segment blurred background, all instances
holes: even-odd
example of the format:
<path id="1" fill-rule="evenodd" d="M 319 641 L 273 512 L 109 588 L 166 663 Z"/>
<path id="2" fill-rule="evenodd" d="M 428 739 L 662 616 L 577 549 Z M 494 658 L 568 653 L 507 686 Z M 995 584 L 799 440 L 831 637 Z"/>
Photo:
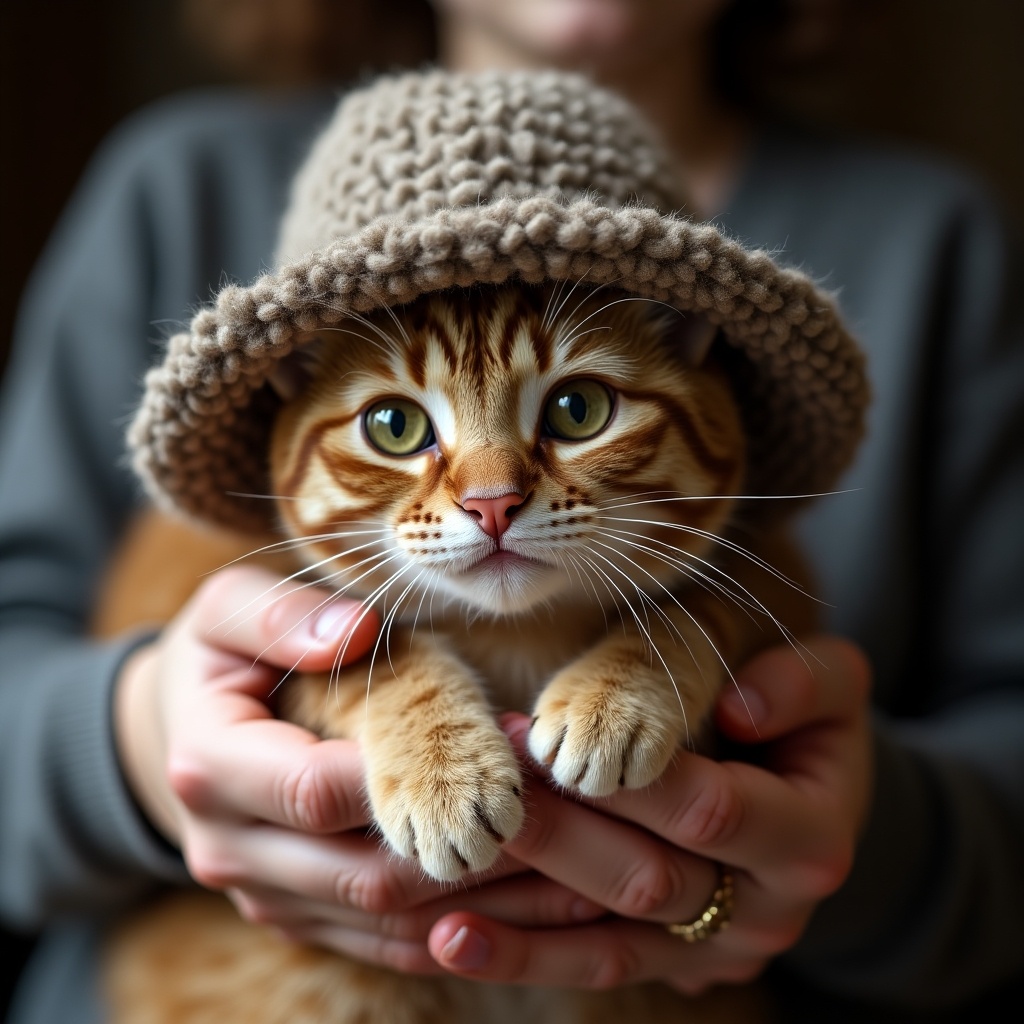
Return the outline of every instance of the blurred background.
<path id="1" fill-rule="evenodd" d="M 366 70 L 420 63 L 435 52 L 428 0 L 145 0 L 4 0 L 0 7 L 0 91 L 5 141 L 0 169 L 0 237 L 4 240 L 0 278 L 0 370 L 5 362 L 17 301 L 31 267 L 90 154 L 108 130 L 127 114 L 168 93 L 203 86 L 244 85 L 274 88 L 343 81 Z M 748 102 L 838 129 L 893 140 L 953 159 L 989 183 L 1019 224 L 1024 224 L 1024 66 L 1019 55 L 1024 36 L 1024 5 L 1016 0 L 762 0 L 749 0 L 748 6 L 763 9 L 765 35 L 795 9 L 801 26 L 772 47 L 752 47 L 733 68 Z"/>
<path id="2" fill-rule="evenodd" d="M 119 120 L 154 100 L 177 91 L 212 86 L 241 86 L 274 89 L 342 82 L 367 71 L 420 64 L 435 55 L 432 13 L 425 0 L 26 0 L 0 2 L 0 91 L 5 143 L 0 152 L 0 261 L 0 374 L 6 361 L 19 295 L 53 225 L 96 145 Z M 918 149 L 955 162 L 987 183 L 1020 227 L 1024 224 L 1024 67 L 1019 54 L 1024 37 L 1024 4 L 1014 0 L 767 0 L 737 0 L 759 16 L 758 37 L 733 48 L 727 87 L 739 101 L 785 116 Z M 4 1018 L 8 982 L 22 961 L 24 943 L 0 933 L 0 1019 Z"/>

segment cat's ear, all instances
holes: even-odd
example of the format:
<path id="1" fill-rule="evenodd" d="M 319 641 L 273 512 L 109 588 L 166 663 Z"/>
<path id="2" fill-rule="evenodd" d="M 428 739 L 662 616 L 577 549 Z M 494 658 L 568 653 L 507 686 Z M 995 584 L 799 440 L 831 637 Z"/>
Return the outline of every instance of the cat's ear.
<path id="1" fill-rule="evenodd" d="M 718 327 L 701 314 L 689 312 L 681 312 L 679 316 L 673 318 L 668 328 L 668 336 L 673 349 L 686 366 L 695 367 L 702 365 L 718 333 Z"/>
<path id="2" fill-rule="evenodd" d="M 324 341 L 320 335 L 312 333 L 300 335 L 295 348 L 291 353 L 278 361 L 268 375 L 267 382 L 284 402 L 290 401 L 304 390 L 314 375 L 321 359 Z"/>

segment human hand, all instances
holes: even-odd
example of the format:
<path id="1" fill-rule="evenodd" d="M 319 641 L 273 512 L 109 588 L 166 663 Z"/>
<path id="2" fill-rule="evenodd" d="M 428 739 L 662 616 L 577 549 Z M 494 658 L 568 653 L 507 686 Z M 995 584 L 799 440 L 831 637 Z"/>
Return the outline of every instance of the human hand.
<path id="1" fill-rule="evenodd" d="M 841 885 L 850 870 L 855 844 L 867 812 L 872 784 L 871 742 L 868 715 L 869 667 L 860 651 L 839 638 L 818 637 L 807 644 L 814 661 L 805 662 L 789 648 L 776 648 L 759 655 L 736 676 L 741 692 L 725 691 L 716 708 L 717 727 L 729 738 L 755 746 L 758 763 L 713 760 L 682 752 L 657 785 L 596 800 L 569 802 L 535 776 L 527 793 L 527 827 L 505 846 L 508 854 L 608 909 L 614 915 L 599 921 L 558 927 L 496 920 L 467 893 L 460 910 L 441 916 L 429 931 L 428 947 L 436 962 L 451 972 L 486 981 L 597 988 L 657 978 L 690 995 L 719 983 L 751 981 L 774 957 L 796 943 L 817 904 Z M 735 904 L 729 928 L 691 945 L 666 931 L 663 924 L 696 919 L 716 885 L 716 862 L 729 866 L 735 878 Z M 528 722 L 518 717 L 507 725 L 514 742 L 524 751 Z"/>
<path id="2" fill-rule="evenodd" d="M 447 887 L 426 878 L 417 865 L 386 856 L 375 836 L 367 833 L 362 762 L 355 742 L 323 739 L 272 716 L 267 702 L 286 670 L 329 672 L 340 648 L 345 664 L 365 654 L 374 642 L 380 625 L 375 615 L 361 618 L 358 604 L 338 599 L 325 606 L 323 592 L 292 586 L 262 570 L 231 568 L 213 575 L 152 645 L 141 649 L 126 663 L 115 696 L 115 718 L 119 750 L 128 782 L 149 819 L 183 854 L 191 875 L 205 887 L 226 892 L 246 919 L 275 926 L 292 939 L 324 946 L 397 969 L 439 971 L 425 948 L 428 927 L 446 910 L 460 905 Z M 479 902 L 480 910 L 510 923 L 565 922 L 580 919 L 576 909 L 587 902 L 543 877 L 513 878 L 527 869 L 507 858 L 485 876 L 496 880 Z M 594 905 L 588 916 L 604 912 Z M 407 939 L 414 926 L 418 940 Z"/>
<path id="3" fill-rule="evenodd" d="M 294 922 L 297 913 L 289 901 L 345 903 L 377 909 L 406 904 L 419 885 L 418 872 L 384 863 L 376 842 L 358 830 L 365 825 L 362 760 L 354 742 L 322 740 L 301 728 L 273 718 L 267 702 L 287 669 L 328 672 L 341 649 L 346 663 L 363 655 L 375 640 L 380 625 L 375 615 L 362 616 L 355 602 L 338 600 L 325 603 L 325 593 L 292 585 L 262 570 L 234 567 L 213 574 L 153 644 L 137 652 L 125 665 L 115 695 L 115 720 L 119 752 L 130 787 L 153 824 L 182 851 L 191 875 L 205 887 L 226 890 L 248 916 L 274 920 L 260 901 L 272 901 L 280 918 Z"/>

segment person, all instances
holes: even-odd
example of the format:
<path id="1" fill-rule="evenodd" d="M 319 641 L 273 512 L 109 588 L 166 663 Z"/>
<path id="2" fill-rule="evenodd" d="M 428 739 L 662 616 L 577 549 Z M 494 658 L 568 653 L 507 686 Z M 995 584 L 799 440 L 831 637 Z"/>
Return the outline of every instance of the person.
<path id="1" fill-rule="evenodd" d="M 699 207 L 745 243 L 767 247 L 839 288 L 843 310 L 868 352 L 875 395 L 869 437 L 840 494 L 818 502 L 801 523 L 834 631 L 811 642 L 816 671 L 780 647 L 751 662 L 719 704 L 716 722 L 738 754 L 721 762 L 682 752 L 661 786 L 596 802 L 566 802 L 533 777 L 528 825 L 478 889 L 451 894 L 383 855 L 364 829 L 358 750 L 340 741 L 321 742 L 268 716 L 263 699 L 284 665 L 328 665 L 355 621 L 343 610 L 297 643 L 267 644 L 310 611 L 312 598 L 299 590 L 232 633 L 215 626 L 264 590 L 267 576 L 235 567 L 211 578 L 167 629 L 100 643 L 85 637 L 96 581 L 141 496 L 122 464 L 122 427 L 153 354 L 151 324 L 179 319 L 223 277 L 250 280 L 270 254 L 290 172 L 335 103 L 333 93 L 172 100 L 123 126 L 92 165 L 28 289 L 0 412 L 0 866 L 0 915 L 18 927 L 46 929 L 11 1013 L 14 1023 L 102 1019 L 96 967 L 97 929 L 161 885 L 196 882 L 228 891 L 243 914 L 294 936 L 405 971 L 452 971 L 485 981 L 591 986 L 657 977 L 687 992 L 769 971 L 794 1020 L 921 1009 L 954 1011 L 1024 971 L 1024 764 L 1023 537 L 1015 525 L 1024 483 L 1019 423 L 1024 366 L 1009 250 L 991 206 L 972 184 L 939 167 L 748 120 L 721 102 L 710 83 L 708 35 L 724 14 L 721 1 L 628 3 L 624 0 L 437 0 L 442 63 L 454 68 L 559 64 L 584 68 L 640 103 L 680 156 Z M 714 886 L 716 861 L 736 872 L 732 925 L 701 944 L 685 945 L 662 925 L 695 918 Z M 373 640 L 366 620 L 347 650 L 354 657 Z M 525 721 L 511 716 L 505 729 L 521 749 Z"/>

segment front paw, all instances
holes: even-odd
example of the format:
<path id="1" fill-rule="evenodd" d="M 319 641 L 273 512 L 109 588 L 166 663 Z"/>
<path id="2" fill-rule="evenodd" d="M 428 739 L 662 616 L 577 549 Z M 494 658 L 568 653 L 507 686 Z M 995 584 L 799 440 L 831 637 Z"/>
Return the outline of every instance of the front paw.
<path id="1" fill-rule="evenodd" d="M 515 835 L 522 825 L 521 779 L 515 757 L 504 735 L 497 730 L 463 726 L 457 737 L 457 748 L 430 749 L 414 758 L 403 757 L 404 764 L 393 763 L 368 772 L 368 791 L 374 816 L 388 845 L 400 855 L 418 859 L 426 873 L 438 880 L 451 881 L 491 866 L 503 842 Z"/>
<path id="2" fill-rule="evenodd" d="M 589 678 L 557 679 L 540 695 L 529 737 L 529 751 L 537 761 L 548 766 L 556 782 L 590 797 L 608 795 L 620 787 L 637 788 L 649 784 L 662 774 L 674 754 L 685 729 L 681 709 L 665 700 L 657 687 L 667 687 L 675 700 L 671 682 L 661 677 L 647 681 L 634 677 L 627 682 Z"/>

